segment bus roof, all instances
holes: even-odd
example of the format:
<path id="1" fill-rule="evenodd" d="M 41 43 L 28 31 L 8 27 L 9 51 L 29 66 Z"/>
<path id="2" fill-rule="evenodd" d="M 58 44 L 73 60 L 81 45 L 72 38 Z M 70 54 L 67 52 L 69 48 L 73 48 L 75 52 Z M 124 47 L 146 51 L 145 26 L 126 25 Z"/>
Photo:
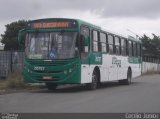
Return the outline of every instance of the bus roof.
<path id="1" fill-rule="evenodd" d="M 101 30 L 101 27 L 94 25 L 85 21 L 79 19 L 75 19 L 81 24 L 82 24 L 90 26 L 93 28 L 100 30 Z"/>
<path id="2" fill-rule="evenodd" d="M 140 43 L 142 42 L 140 40 L 135 38 L 131 36 L 128 36 L 128 38 L 124 36 L 117 33 L 114 33 L 110 31 L 105 30 L 100 27 L 87 22 L 80 19 L 76 19 L 72 18 L 74 19 L 70 18 L 43 18 L 45 19 L 41 19 L 31 20 L 30 23 L 39 22 L 47 21 L 51 21 L 66 20 L 75 20 L 77 23 L 78 21 L 79 29 L 81 25 L 85 25 L 90 27 L 94 29 L 96 29 L 100 31 L 115 35 L 116 36 L 122 37 L 128 39 L 130 41 L 134 41 Z"/>

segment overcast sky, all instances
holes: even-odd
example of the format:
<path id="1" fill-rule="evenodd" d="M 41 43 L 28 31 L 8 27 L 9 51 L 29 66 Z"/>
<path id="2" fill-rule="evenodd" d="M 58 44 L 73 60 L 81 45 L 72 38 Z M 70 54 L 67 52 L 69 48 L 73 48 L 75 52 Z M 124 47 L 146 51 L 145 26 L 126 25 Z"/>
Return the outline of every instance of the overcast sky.
<path id="1" fill-rule="evenodd" d="M 3 33 L 5 29 L 5 25 L 10 23 L 21 19 L 27 20 L 31 20 L 39 18 L 48 18 L 50 17 L 55 18 L 59 17 L 66 18 L 76 18 L 84 20 L 92 23 L 102 27 L 104 29 L 118 33 L 126 36 L 127 35 L 132 35 L 131 31 L 141 36 L 141 35 L 146 34 L 149 36 L 153 33 L 157 34 L 155 35 L 160 35 L 160 0 L 0 0 L 0 34 L 2 34 Z"/>

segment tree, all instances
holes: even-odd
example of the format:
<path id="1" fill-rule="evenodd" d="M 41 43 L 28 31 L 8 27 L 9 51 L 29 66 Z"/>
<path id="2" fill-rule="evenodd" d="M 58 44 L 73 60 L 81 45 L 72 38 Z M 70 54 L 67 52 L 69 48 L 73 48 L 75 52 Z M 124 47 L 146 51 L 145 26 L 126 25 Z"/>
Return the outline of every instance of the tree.
<path id="1" fill-rule="evenodd" d="M 1 34 L 1 39 L 2 37 L 1 41 L 5 46 L 4 45 L 4 50 L 20 50 L 21 48 L 21 47 L 18 43 L 18 34 L 19 30 L 24 29 L 27 25 L 28 21 L 22 20 L 18 20 L 20 21 L 13 22 L 9 24 L 5 25 L 6 29 L 7 30 L 3 33 L 5 34 Z"/>
<path id="2" fill-rule="evenodd" d="M 148 36 L 144 35 L 140 38 L 142 42 L 143 50 L 143 55 L 146 56 L 156 57 L 159 58 L 160 56 L 160 37 L 154 34 L 152 34 L 153 36 L 153 38 L 149 38 Z"/>

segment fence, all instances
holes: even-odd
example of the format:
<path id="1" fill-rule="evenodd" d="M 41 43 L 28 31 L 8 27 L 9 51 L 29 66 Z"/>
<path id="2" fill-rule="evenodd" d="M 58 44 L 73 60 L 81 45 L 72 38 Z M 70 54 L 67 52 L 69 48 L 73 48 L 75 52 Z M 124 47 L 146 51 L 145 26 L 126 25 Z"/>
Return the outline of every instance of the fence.
<path id="1" fill-rule="evenodd" d="M 143 58 L 142 69 L 142 73 L 145 73 L 151 71 L 156 71 L 160 72 L 160 58 L 157 58 L 145 56 Z"/>
<path id="2" fill-rule="evenodd" d="M 24 52 L 10 51 L 0 51 L 0 78 L 4 78 L 8 76 L 9 74 L 10 73 L 14 71 L 19 71 L 21 72 L 23 68 L 24 60 Z"/>

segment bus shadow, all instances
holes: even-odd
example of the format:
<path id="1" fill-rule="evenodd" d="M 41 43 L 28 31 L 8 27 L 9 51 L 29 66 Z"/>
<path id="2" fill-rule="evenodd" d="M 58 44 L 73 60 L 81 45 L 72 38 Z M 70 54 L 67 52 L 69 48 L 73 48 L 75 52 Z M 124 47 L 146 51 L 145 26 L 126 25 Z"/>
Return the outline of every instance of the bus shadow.
<path id="1" fill-rule="evenodd" d="M 101 83 L 98 87 L 98 89 L 102 89 L 113 88 L 121 87 L 128 86 L 128 87 L 138 84 L 137 82 L 133 82 L 129 85 L 125 84 L 120 84 L 120 83 L 116 81 L 114 82 L 109 82 Z"/>
<path id="2" fill-rule="evenodd" d="M 117 82 L 107 82 L 105 83 L 101 83 L 96 90 L 89 90 L 86 85 L 71 85 L 67 86 L 63 85 L 65 86 L 60 86 L 55 90 L 49 90 L 46 88 L 34 91 L 31 91 L 31 93 L 78 93 L 90 91 L 95 91 L 111 88 L 115 88 L 119 87 L 136 85 L 138 83 L 136 82 L 132 82 L 132 84 L 130 85 L 124 85 L 120 84 Z"/>
<path id="3" fill-rule="evenodd" d="M 73 93 L 82 92 L 86 91 L 86 90 L 85 86 L 81 85 L 76 85 L 78 86 L 61 86 L 59 87 L 55 90 L 49 90 L 46 88 L 45 88 L 41 90 L 32 91 L 32 93 Z"/>

